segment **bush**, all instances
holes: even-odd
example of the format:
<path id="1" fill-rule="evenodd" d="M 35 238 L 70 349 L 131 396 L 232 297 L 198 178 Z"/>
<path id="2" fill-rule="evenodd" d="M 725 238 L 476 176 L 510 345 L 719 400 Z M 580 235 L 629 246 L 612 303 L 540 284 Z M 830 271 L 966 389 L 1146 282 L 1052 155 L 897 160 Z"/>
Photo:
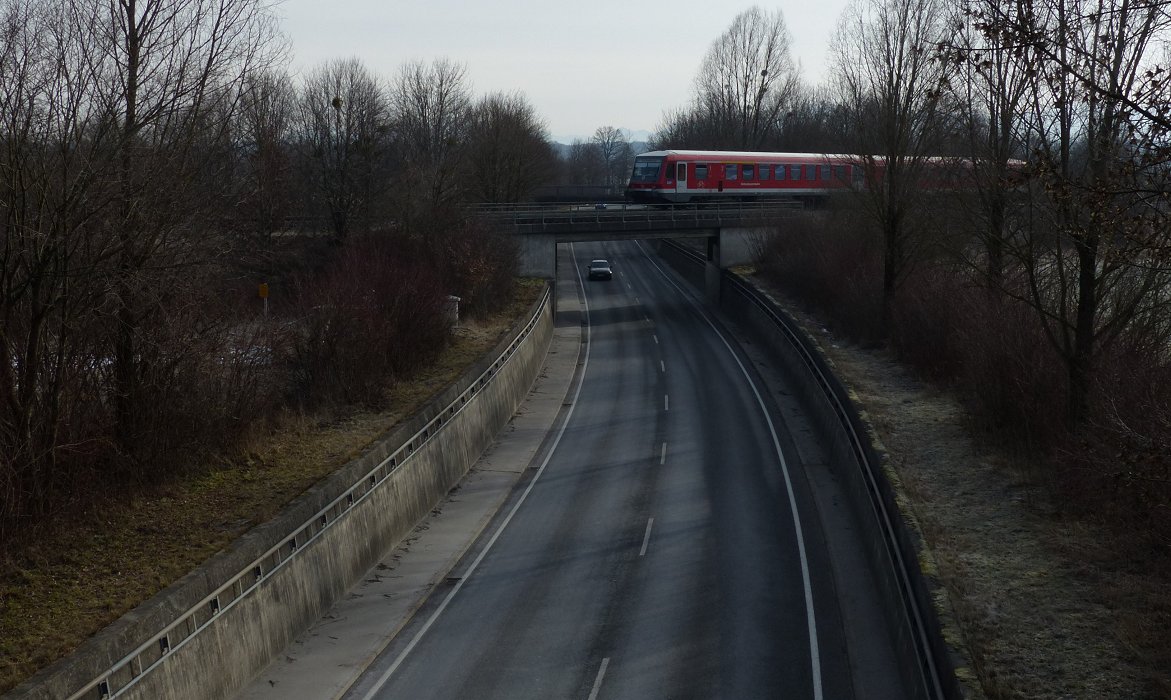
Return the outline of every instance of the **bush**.
<path id="1" fill-rule="evenodd" d="M 986 428 L 997 432 L 1001 444 L 1029 451 L 1053 444 L 1067 433 L 1061 419 L 1064 402 L 1064 369 L 1030 307 L 985 288 L 966 268 L 944 263 L 921 264 L 902 284 L 892 305 L 890 343 L 896 354 L 928 377 L 954 386 L 972 409 L 973 417 Z"/>
<path id="2" fill-rule="evenodd" d="M 298 313 L 292 345 L 292 380 L 296 397 L 305 404 L 331 400 L 372 404 L 379 403 L 386 384 L 435 357 L 447 341 L 450 326 L 444 310 L 447 294 L 436 272 L 386 239 L 369 237 L 350 240 L 337 258 L 322 273 L 300 283 L 295 294 Z"/>
<path id="3" fill-rule="evenodd" d="M 857 342 L 869 344 L 881 337 L 881 265 L 882 255 L 876 239 L 857 217 L 848 212 L 820 212 L 789 221 L 765 242 L 758 267 L 766 278 L 804 304 L 823 313 L 835 330 Z"/>
<path id="4" fill-rule="evenodd" d="M 1097 357 L 1089 420 L 1072 432 L 1064 420 L 1067 397 L 1067 370 L 1043 329 L 1034 309 L 1002 292 L 990 290 L 971 268 L 943 259 L 921 261 L 904 280 L 892 302 L 888 343 L 897 356 L 931 379 L 952 386 L 969 406 L 972 419 L 992 436 L 999 447 L 1030 454 L 1047 467 L 1053 492 L 1066 510 L 1101 519 L 1125 534 L 1125 541 L 1145 552 L 1166 553 L 1171 542 L 1171 381 L 1171 348 L 1162 325 L 1137 326 Z M 875 339 L 881 260 L 873 236 L 843 213 L 825 213 L 789 226 L 769 241 L 759 266 L 767 277 L 801 303 L 816 309 L 833 327 L 859 343 Z"/>
<path id="5" fill-rule="evenodd" d="M 1064 475 L 1061 484 L 1063 492 L 1080 511 L 1097 515 L 1125 532 L 1128 552 L 1143 559 L 1155 553 L 1165 557 L 1171 547 L 1171 368 L 1164 353 L 1153 351 L 1150 344 L 1132 334 L 1105 354 L 1099 362 L 1089 420 L 1069 446 L 1056 452 L 1054 462 Z"/>

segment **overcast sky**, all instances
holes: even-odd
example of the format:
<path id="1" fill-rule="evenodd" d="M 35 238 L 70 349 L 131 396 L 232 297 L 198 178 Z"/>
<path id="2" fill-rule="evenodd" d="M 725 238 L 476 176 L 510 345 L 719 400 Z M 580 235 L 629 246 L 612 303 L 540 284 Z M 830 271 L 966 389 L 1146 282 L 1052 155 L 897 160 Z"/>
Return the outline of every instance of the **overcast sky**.
<path id="1" fill-rule="evenodd" d="M 707 48 L 751 2 L 740 4 L 709 0 L 673 0 L 653 3 L 637 0 L 580 0 L 572 4 L 554 0 L 285 0 L 276 7 L 292 49 L 292 70 L 299 73 L 329 59 L 357 57 L 374 72 L 390 78 L 405 61 L 447 58 L 466 64 L 474 93 L 522 91 L 546 121 L 550 134 L 558 140 L 589 136 L 599 126 L 608 125 L 631 130 L 655 130 L 665 109 L 685 105 L 691 94 L 694 76 Z M 793 37 L 792 54 L 800 61 L 809 82 L 819 82 L 825 70 L 827 45 L 847 0 L 801 0 L 784 4 L 758 3 L 766 11 L 780 6 Z"/>

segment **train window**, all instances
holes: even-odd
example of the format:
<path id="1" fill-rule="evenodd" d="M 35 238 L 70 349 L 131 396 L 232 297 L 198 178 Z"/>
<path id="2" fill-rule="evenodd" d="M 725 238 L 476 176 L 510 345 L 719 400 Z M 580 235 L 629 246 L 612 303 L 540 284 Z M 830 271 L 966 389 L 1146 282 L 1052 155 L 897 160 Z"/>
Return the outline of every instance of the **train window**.
<path id="1" fill-rule="evenodd" d="M 661 167 L 663 163 L 663 158 L 636 158 L 631 178 L 632 182 L 654 182 L 658 181 Z"/>
<path id="2" fill-rule="evenodd" d="M 846 166 L 842 165 L 833 166 L 834 174 L 834 178 L 838 181 L 843 183 L 847 181 Z"/>
<path id="3" fill-rule="evenodd" d="M 770 169 L 768 165 L 762 164 L 758 164 L 757 169 L 759 176 L 759 180 L 768 180 L 770 173 Z"/>
<path id="4" fill-rule="evenodd" d="M 821 168 L 820 179 L 824 181 L 829 181 L 831 178 L 831 169 L 829 165 L 822 165 Z"/>
<path id="5" fill-rule="evenodd" d="M 782 181 L 786 179 L 786 165 L 777 165 L 775 168 L 775 180 Z"/>
<path id="6" fill-rule="evenodd" d="M 687 178 L 687 164 L 682 162 L 677 164 L 677 179 L 681 182 L 685 182 Z"/>
<path id="7" fill-rule="evenodd" d="M 738 177 L 738 164 L 725 164 L 725 178 L 728 180 L 736 180 Z"/>
<path id="8" fill-rule="evenodd" d="M 708 164 L 696 164 L 694 170 L 696 179 L 703 179 L 707 178 L 708 174 Z"/>
<path id="9" fill-rule="evenodd" d="M 816 165 L 805 165 L 805 179 L 811 181 L 816 180 Z"/>
<path id="10" fill-rule="evenodd" d="M 743 177 L 746 181 L 754 179 L 756 174 L 755 166 L 751 164 L 745 164 L 743 167 Z"/>

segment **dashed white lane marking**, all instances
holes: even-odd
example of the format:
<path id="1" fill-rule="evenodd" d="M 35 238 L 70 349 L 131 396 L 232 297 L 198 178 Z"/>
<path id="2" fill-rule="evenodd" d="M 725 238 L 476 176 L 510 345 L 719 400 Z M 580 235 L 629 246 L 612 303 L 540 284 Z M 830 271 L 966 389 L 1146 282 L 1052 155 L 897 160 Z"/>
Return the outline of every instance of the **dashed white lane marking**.
<path id="1" fill-rule="evenodd" d="M 659 344 L 659 340 L 656 333 L 655 335 L 654 333 L 653 338 L 655 343 L 658 344 Z"/>
<path id="2" fill-rule="evenodd" d="M 664 409 L 665 411 L 669 411 L 669 395 L 664 395 Z"/>
<path id="3" fill-rule="evenodd" d="M 601 664 L 590 694 L 587 700 L 596 700 L 598 696 L 609 662 L 609 657 L 603 658 L 603 659 Z"/>
<path id="4" fill-rule="evenodd" d="M 639 555 L 641 557 L 645 555 L 647 551 L 654 520 L 652 516 L 648 521 Z"/>
<path id="5" fill-rule="evenodd" d="M 664 441 L 661 448 L 660 465 L 665 464 L 665 460 L 667 451 L 667 443 Z"/>
<path id="6" fill-rule="evenodd" d="M 663 280 L 675 288 L 690 305 L 697 315 L 708 325 L 724 346 L 740 370 L 755 399 L 770 433 L 774 449 L 782 470 L 796 537 L 804 592 L 813 684 L 813 700 L 823 700 L 824 696 L 819 647 L 809 563 L 802 524 L 799 515 L 788 465 L 780 446 L 776 428 L 764 404 L 760 391 L 756 386 L 743 363 L 736 354 L 731 345 L 708 315 L 689 293 L 681 287 L 652 259 L 640 243 L 636 243 L 647 262 L 657 270 Z"/>
<path id="7" fill-rule="evenodd" d="M 665 372 L 665 362 L 661 360 L 660 362 L 661 370 L 664 374 Z"/>

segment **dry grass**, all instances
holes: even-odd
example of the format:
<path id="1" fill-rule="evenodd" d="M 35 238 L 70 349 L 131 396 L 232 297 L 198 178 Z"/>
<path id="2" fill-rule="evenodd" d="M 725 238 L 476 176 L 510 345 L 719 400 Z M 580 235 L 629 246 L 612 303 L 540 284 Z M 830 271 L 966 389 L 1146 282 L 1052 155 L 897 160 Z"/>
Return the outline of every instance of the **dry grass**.
<path id="1" fill-rule="evenodd" d="M 442 390 L 488 350 L 531 305 L 543 287 L 543 282 L 523 282 L 510 308 L 482 322 L 463 322 L 450 345 L 434 364 L 388 390 L 385 412 L 360 412 L 343 408 L 314 415 L 287 415 L 261 434 L 254 435 L 240 454 L 218 459 L 199 474 L 178 479 L 152 492 L 112 496 L 109 503 L 83 515 L 66 515 L 30 534 L 27 545 L 0 565 L 0 692 L 4 692 L 48 664 L 65 655 L 89 637 L 199 565 L 255 525 L 270 519 L 286 504 L 357 455 L 374 440 Z"/>

